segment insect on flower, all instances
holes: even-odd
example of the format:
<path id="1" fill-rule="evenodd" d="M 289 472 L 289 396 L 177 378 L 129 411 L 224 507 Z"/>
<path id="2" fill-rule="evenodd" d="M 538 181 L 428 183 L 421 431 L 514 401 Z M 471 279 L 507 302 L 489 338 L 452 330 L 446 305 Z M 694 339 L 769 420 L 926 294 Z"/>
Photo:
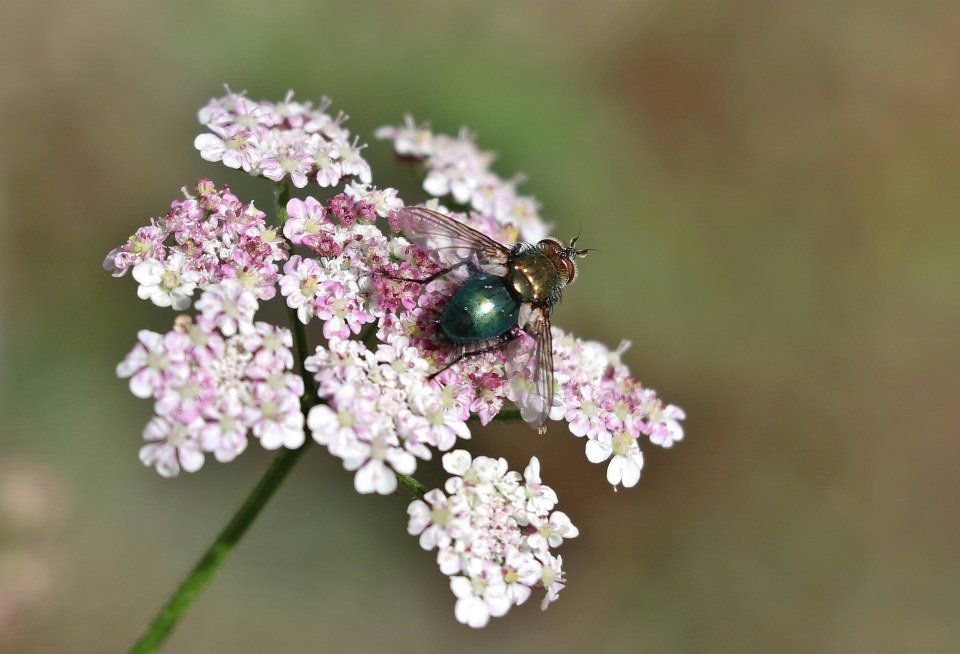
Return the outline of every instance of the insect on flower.
<path id="1" fill-rule="evenodd" d="M 445 268 L 425 278 L 407 280 L 425 284 L 464 266 L 470 271 L 467 279 L 447 303 L 438 321 L 438 334 L 454 347 L 454 357 L 430 377 L 435 376 L 464 359 L 499 349 L 525 332 L 534 339 L 534 347 L 529 350 L 528 359 L 518 368 L 530 374 L 517 400 L 524 420 L 543 434 L 555 394 L 550 310 L 560 299 L 564 288 L 576 279 L 577 268 L 574 260 L 589 253 L 575 247 L 578 237 L 574 237 L 567 246 L 552 238 L 545 238 L 536 243 L 519 242 L 511 246 L 502 244 L 450 217 L 422 207 L 405 207 L 395 214 L 395 224 L 410 240 L 428 249 L 434 259 Z"/>

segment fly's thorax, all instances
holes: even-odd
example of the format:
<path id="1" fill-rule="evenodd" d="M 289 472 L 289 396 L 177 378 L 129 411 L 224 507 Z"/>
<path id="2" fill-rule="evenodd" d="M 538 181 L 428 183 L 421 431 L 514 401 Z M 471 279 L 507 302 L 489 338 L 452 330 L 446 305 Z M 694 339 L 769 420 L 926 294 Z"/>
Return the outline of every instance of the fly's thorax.
<path id="1" fill-rule="evenodd" d="M 516 247 L 509 257 L 507 279 L 510 287 L 520 301 L 542 306 L 550 306 L 558 301 L 563 289 L 572 277 L 569 258 L 565 257 L 562 246 L 550 238 L 535 245 L 523 245 Z"/>

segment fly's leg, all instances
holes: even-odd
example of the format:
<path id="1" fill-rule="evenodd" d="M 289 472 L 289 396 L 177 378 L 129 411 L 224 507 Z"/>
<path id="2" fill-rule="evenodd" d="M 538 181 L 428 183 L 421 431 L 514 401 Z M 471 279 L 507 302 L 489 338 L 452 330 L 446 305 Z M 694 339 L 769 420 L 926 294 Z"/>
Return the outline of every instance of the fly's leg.
<path id="1" fill-rule="evenodd" d="M 436 377 L 461 361 L 480 355 L 500 349 L 507 343 L 519 337 L 521 330 L 518 326 L 515 327 L 494 339 L 490 344 L 482 348 L 468 352 L 462 347 L 460 353 L 451 361 L 447 363 L 441 368 L 427 376 L 428 381 L 432 380 Z"/>
<path id="2" fill-rule="evenodd" d="M 423 285 L 425 285 L 440 277 L 449 273 L 469 263 L 469 260 L 464 260 L 456 264 L 447 268 L 443 269 L 424 278 L 409 278 L 396 276 L 384 273 L 386 277 L 397 280 L 417 283 Z"/>

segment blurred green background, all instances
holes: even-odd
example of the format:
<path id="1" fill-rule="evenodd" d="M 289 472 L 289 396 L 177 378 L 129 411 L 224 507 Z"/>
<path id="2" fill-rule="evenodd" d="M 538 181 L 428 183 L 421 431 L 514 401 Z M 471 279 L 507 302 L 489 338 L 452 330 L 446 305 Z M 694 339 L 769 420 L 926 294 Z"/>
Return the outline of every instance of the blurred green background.
<path id="1" fill-rule="evenodd" d="M 475 432 L 472 451 L 506 456 L 516 470 L 534 453 L 582 535 L 561 548 L 570 585 L 546 614 L 532 601 L 478 632 L 456 624 L 447 581 L 405 530 L 407 497 L 359 497 L 339 463 L 314 447 L 168 643 L 169 652 L 481 652 L 953 652 L 960 651 L 960 537 L 957 427 L 960 221 L 960 5 L 950 0 L 876 1 L 678 0 L 567 2 L 168 2 L 8 1 L 0 47 L 0 219 L 0 385 L 0 650 L 14 652 L 116 652 L 127 647 L 227 518 L 271 457 L 255 446 L 230 466 L 209 461 L 200 473 L 166 481 L 137 462 L 141 428 L 152 410 L 112 374 L 140 328 L 168 330 L 172 314 L 136 299 L 133 281 L 112 279 L 99 268 L 104 255 L 199 177 L 208 176 L 267 207 L 268 183 L 202 160 L 193 148 L 197 109 L 228 84 L 259 99 L 331 97 L 365 140 L 378 183 L 410 186 L 371 131 L 410 112 L 449 133 L 467 124 L 499 158 L 495 169 L 506 178 L 521 170 L 562 238 L 582 229 L 582 245 L 599 249 L 553 316 L 557 325 L 611 344 L 631 339 L 627 361 L 640 379 L 688 411 L 687 439 L 669 452 L 649 447 L 640 486 L 614 494 L 577 440 L 557 429 L 542 438 L 520 424 Z"/>

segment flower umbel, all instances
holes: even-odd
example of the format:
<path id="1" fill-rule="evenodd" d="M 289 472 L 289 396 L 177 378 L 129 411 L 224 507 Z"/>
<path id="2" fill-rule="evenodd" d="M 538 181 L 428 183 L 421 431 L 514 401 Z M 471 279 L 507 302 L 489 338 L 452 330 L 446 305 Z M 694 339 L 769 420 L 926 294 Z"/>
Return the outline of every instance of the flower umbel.
<path id="1" fill-rule="evenodd" d="M 300 400 L 304 391 L 303 378 L 290 372 L 293 363 L 291 331 L 251 319 L 258 303 L 250 291 L 241 291 L 230 297 L 234 283 L 210 285 L 196 305 L 205 311 L 194 319 L 184 314 L 178 317 L 172 330 L 163 335 L 143 330 L 139 334 L 137 347 L 117 366 L 117 375 L 130 378 L 131 392 L 142 398 L 154 397 L 156 415 L 143 434 L 149 444 L 141 448 L 140 459 L 166 477 L 176 476 L 180 471 L 195 472 L 204 464 L 204 453 L 212 453 L 221 463 L 232 460 L 246 449 L 248 433 L 252 432 L 266 449 L 302 446 L 304 435 Z"/>
<path id="2" fill-rule="evenodd" d="M 135 346 L 116 368 L 135 396 L 154 400 L 154 414 L 144 429 L 140 460 L 166 478 L 200 470 L 208 455 L 229 463 L 246 450 L 251 438 L 279 455 L 244 506 L 141 640 L 157 644 L 217 567 L 312 440 L 341 460 L 359 493 L 388 495 L 402 485 L 418 497 L 408 506 L 408 530 L 425 550 L 436 550 L 439 569 L 450 578 L 457 621 L 478 628 L 527 600 L 533 590 L 544 590 L 543 608 L 556 600 L 565 583 L 562 561 L 553 550 L 580 532 L 557 506 L 557 494 L 542 482 L 539 460 L 533 456 L 523 473 L 509 471 L 505 459 L 471 456 L 462 446 L 472 435 L 467 423 L 513 418 L 534 387 L 545 397 L 538 418 L 566 422 L 572 435 L 584 439 L 587 460 L 605 464 L 608 483 L 629 488 L 639 483 L 645 442 L 668 448 L 683 438 L 683 411 L 640 384 L 621 361 L 628 343 L 614 350 L 545 325 L 536 342 L 552 342 L 549 389 L 517 353 L 531 350 L 534 302 L 524 301 L 507 339 L 470 350 L 439 326 L 467 280 L 507 274 L 470 253 L 450 267 L 438 253 L 458 246 L 433 246 L 404 226 L 403 217 L 423 209 L 409 209 L 397 189 L 376 187 L 364 154 L 366 146 L 345 129 L 346 115 L 329 113 L 330 102 L 257 101 L 230 91 L 199 110 L 204 131 L 193 142 L 203 159 L 271 180 L 277 201 L 273 217 L 205 178 L 186 189 L 163 216 L 151 219 L 105 257 L 104 267 L 118 278 L 131 272 L 140 298 L 181 313 L 165 334 L 141 329 Z M 391 141 L 398 160 L 419 168 L 429 201 L 419 205 L 498 244 L 537 243 L 550 234 L 535 199 L 516 192 L 523 176 L 504 178 L 493 172 L 494 154 L 478 148 L 471 133 L 439 134 L 407 117 L 403 125 L 382 127 L 375 136 Z M 440 452 L 449 478 L 443 488 L 427 491 L 410 475 Z M 289 329 L 257 318 L 262 303 L 272 300 L 292 317 Z M 586 252 L 551 241 L 566 264 Z M 324 339 L 308 348 L 306 326 L 312 322 Z M 555 256 L 558 275 L 574 278 Z"/>
<path id="3" fill-rule="evenodd" d="M 556 600 L 563 577 L 559 558 L 554 559 L 550 549 L 579 534 L 564 512 L 550 512 L 556 501 L 556 493 L 539 482 L 539 461 L 533 457 L 523 475 L 509 471 L 505 460 L 479 456 L 474 460 L 466 450 L 456 450 L 443 456 L 444 469 L 453 475 L 445 484 L 447 494 L 435 489 L 409 505 L 408 533 L 420 536 L 420 546 L 426 550 L 437 549 L 437 561 L 441 571 L 450 576 L 450 587 L 456 597 L 455 614 L 457 620 L 472 627 L 484 627 L 491 617 L 503 616 L 512 606 L 523 604 L 535 588 L 548 590 L 541 608 Z M 530 502 L 531 493 L 538 501 Z"/>

